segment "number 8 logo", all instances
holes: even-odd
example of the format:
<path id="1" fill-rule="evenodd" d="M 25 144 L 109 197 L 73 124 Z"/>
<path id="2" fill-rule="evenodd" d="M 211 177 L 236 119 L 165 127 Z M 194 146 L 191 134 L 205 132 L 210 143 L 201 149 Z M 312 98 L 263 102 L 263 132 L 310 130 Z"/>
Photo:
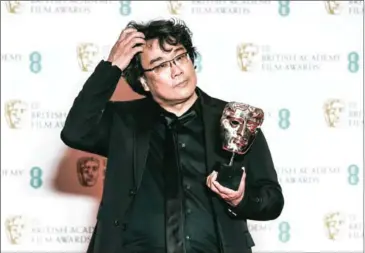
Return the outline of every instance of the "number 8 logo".
<path id="1" fill-rule="evenodd" d="M 290 1 L 278 1 L 279 5 L 279 14 L 282 16 L 288 16 L 290 12 Z"/>
<path id="2" fill-rule="evenodd" d="M 131 11 L 131 1 L 120 1 L 120 6 L 119 10 L 121 15 L 126 16 L 130 15 Z"/>
<path id="3" fill-rule="evenodd" d="M 281 222 L 279 226 L 279 240 L 282 242 L 288 242 L 290 239 L 290 226 L 288 222 Z"/>
<path id="4" fill-rule="evenodd" d="M 31 187 L 35 188 L 36 189 L 40 188 L 43 184 L 43 180 L 42 179 L 43 173 L 41 168 L 37 167 L 33 167 L 30 172 L 31 179 L 30 182 Z"/>
<path id="5" fill-rule="evenodd" d="M 41 64 L 42 58 L 40 53 L 38 52 L 32 52 L 29 57 L 30 63 L 30 71 L 34 73 L 38 73 L 40 72 L 42 68 Z"/>

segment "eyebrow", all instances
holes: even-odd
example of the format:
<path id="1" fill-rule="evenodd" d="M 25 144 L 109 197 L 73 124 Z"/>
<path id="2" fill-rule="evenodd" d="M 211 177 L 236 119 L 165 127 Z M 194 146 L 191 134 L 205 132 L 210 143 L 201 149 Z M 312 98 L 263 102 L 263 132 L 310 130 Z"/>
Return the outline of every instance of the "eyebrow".
<path id="1" fill-rule="evenodd" d="M 153 59 L 148 63 L 151 65 L 156 62 L 159 61 L 163 60 L 165 58 L 161 57 L 158 57 Z M 174 52 L 177 52 L 183 50 L 185 49 L 183 47 L 179 47 L 175 49 L 174 48 Z"/>

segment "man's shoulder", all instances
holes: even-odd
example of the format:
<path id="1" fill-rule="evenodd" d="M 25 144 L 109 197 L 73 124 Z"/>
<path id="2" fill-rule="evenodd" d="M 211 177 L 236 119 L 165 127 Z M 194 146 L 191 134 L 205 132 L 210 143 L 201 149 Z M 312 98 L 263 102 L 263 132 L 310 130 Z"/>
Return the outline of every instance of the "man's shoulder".
<path id="1" fill-rule="evenodd" d="M 199 90 L 199 95 L 202 97 L 203 101 L 204 104 L 209 106 L 221 109 L 225 107 L 225 106 L 228 102 L 220 98 L 216 97 L 213 96 L 205 92 L 200 89 Z"/>
<path id="2" fill-rule="evenodd" d="M 126 109 L 130 111 L 131 110 L 136 110 L 142 106 L 145 106 L 147 102 L 148 104 L 148 99 L 146 98 L 142 98 L 138 99 L 122 101 L 116 100 L 111 100 L 109 101 L 107 106 L 112 108 L 115 110 L 124 110 Z"/>
<path id="3" fill-rule="evenodd" d="M 218 107 L 224 107 L 228 102 L 228 101 L 215 97 L 211 97 L 211 98 Z"/>

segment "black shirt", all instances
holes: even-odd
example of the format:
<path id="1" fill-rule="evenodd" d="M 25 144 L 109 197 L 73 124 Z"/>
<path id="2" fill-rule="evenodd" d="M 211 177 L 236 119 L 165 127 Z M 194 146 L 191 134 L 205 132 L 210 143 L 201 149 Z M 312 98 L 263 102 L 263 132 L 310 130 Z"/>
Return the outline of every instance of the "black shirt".
<path id="1" fill-rule="evenodd" d="M 186 253 L 212 253 L 219 252 L 216 229 L 212 212 L 212 207 L 209 190 L 205 183 L 208 175 L 205 163 L 205 152 L 203 127 L 203 123 L 201 117 L 198 99 L 193 106 L 182 117 L 177 117 L 173 114 L 161 109 L 161 117 L 168 117 L 172 120 L 179 120 L 180 126 L 176 129 L 179 142 L 179 153 L 181 165 L 182 184 L 184 195 L 184 202 L 185 222 L 184 226 L 186 246 Z M 162 170 L 163 158 L 165 125 L 163 120 L 157 120 L 152 132 L 150 142 L 150 149 L 140 188 L 136 196 L 127 221 L 127 228 L 124 234 L 124 247 L 132 252 L 139 252 L 160 253 L 164 252 L 165 244 L 164 201 L 164 184 Z M 186 118 L 186 115 L 194 115 Z"/>

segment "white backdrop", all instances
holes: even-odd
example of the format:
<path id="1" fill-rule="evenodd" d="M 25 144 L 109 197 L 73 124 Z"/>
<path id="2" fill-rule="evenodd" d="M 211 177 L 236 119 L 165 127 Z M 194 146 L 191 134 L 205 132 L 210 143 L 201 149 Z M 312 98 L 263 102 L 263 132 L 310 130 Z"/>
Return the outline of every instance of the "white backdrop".
<path id="1" fill-rule="evenodd" d="M 223 99 L 249 103 L 264 109 L 266 116 L 263 129 L 267 138 L 284 192 L 286 203 L 283 213 L 277 220 L 269 222 L 249 221 L 250 229 L 256 243 L 255 252 L 363 252 L 363 59 L 363 1 L 340 2 L 336 1 L 173 1 L 169 2 L 123 1 L 1 1 L 1 99 L 2 121 L 1 146 L 2 150 L 1 169 L 1 252 L 83 252 L 87 247 L 95 222 L 95 213 L 100 199 L 105 161 L 100 157 L 68 149 L 59 138 L 60 131 L 73 100 L 97 63 L 106 56 L 121 31 L 130 20 L 146 21 L 152 18 L 182 17 L 194 33 L 193 40 L 201 54 L 197 63 L 199 74 L 199 86 L 209 94 Z M 78 178 L 78 160 L 94 169 L 93 177 L 86 183 Z M 137 97 L 122 82 L 114 98 L 128 99 Z"/>

